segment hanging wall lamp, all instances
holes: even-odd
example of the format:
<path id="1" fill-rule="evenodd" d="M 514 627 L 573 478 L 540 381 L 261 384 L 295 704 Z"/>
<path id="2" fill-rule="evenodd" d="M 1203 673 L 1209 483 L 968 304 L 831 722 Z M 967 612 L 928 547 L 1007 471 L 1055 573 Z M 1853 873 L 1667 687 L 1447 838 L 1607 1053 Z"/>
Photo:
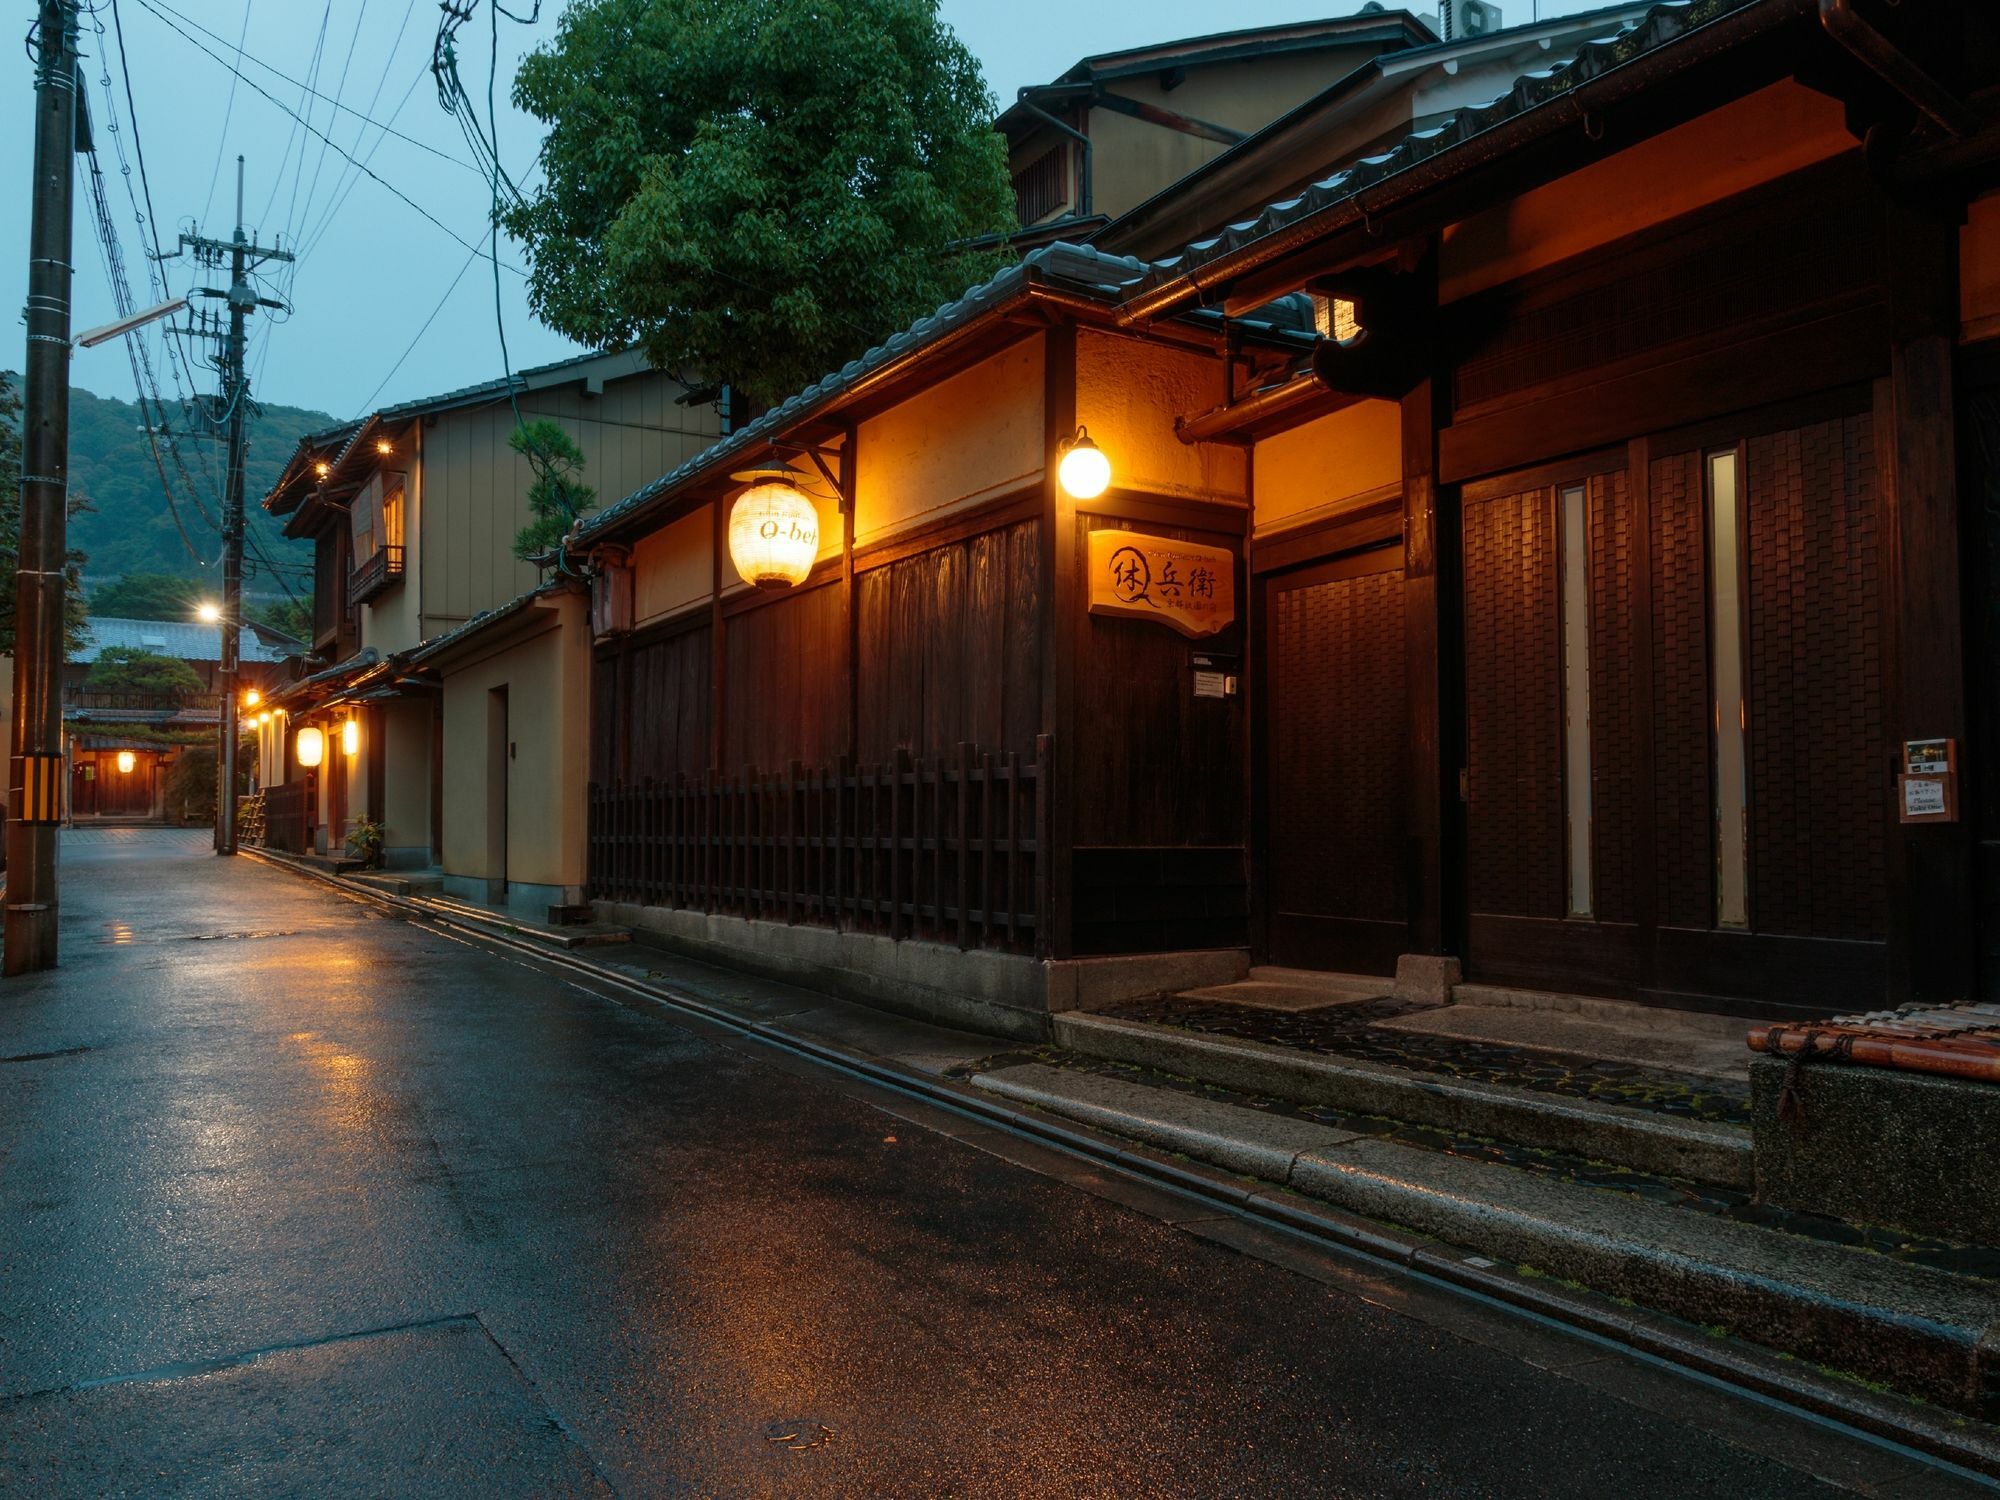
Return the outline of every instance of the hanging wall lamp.
<path id="1" fill-rule="evenodd" d="M 315 727 L 306 727 L 298 731 L 295 744 L 296 759 L 300 766 L 309 769 L 317 767 L 321 764 L 325 748 L 323 731 Z"/>
<path id="2" fill-rule="evenodd" d="M 1081 500 L 1094 499 L 1103 493 L 1110 483 L 1111 467 L 1108 457 L 1090 437 L 1085 427 L 1079 425 L 1074 436 L 1059 445 L 1058 478 L 1062 489 L 1073 498 Z"/>
<path id="3" fill-rule="evenodd" d="M 116 759 L 117 768 L 120 773 L 129 774 L 135 769 L 136 759 L 134 752 L 127 750 L 118 752 Z"/>
<path id="4" fill-rule="evenodd" d="M 732 562 L 743 579 L 762 589 L 779 589 L 795 586 L 809 576 L 819 548 L 819 520 L 814 502 L 800 490 L 797 473 L 787 465 L 774 464 L 733 474 L 731 478 L 749 485 L 734 500 L 729 518 L 728 543 Z"/>
<path id="5" fill-rule="evenodd" d="M 360 749 L 360 726 L 357 719 L 351 717 L 342 725 L 342 752 L 344 756 L 351 757 L 356 756 Z"/>

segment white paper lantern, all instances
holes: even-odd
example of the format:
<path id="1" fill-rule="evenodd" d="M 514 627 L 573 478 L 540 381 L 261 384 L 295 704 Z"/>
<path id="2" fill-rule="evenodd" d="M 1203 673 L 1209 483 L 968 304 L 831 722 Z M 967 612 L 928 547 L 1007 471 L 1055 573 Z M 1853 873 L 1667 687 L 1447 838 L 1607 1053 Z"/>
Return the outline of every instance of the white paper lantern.
<path id="1" fill-rule="evenodd" d="M 324 755 L 325 745 L 323 732 L 314 726 L 299 730 L 296 739 L 296 758 L 300 767 L 313 768 L 321 764 Z"/>
<path id="2" fill-rule="evenodd" d="M 1111 467 L 1108 457 L 1089 436 L 1086 429 L 1079 427 L 1076 436 L 1064 445 L 1058 464 L 1058 478 L 1063 490 L 1076 499 L 1089 500 L 1100 496 L 1108 486 L 1111 478 Z"/>
<path id="3" fill-rule="evenodd" d="M 816 506 L 793 484 L 781 478 L 757 482 L 736 498 L 730 516 L 728 539 L 731 558 L 741 578 L 760 588 L 785 588 L 797 585 L 809 575 L 819 550 L 819 524 Z"/>

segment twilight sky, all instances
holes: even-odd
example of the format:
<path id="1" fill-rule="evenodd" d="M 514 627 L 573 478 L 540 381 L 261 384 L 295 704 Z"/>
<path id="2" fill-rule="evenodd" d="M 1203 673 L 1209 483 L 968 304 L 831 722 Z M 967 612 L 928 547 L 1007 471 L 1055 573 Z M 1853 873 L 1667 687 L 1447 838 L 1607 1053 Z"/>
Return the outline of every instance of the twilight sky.
<path id="1" fill-rule="evenodd" d="M 270 281 L 296 308 L 282 323 L 261 315 L 253 326 L 253 390 L 263 399 L 354 415 L 373 407 L 499 376 L 493 269 L 469 248 L 484 241 L 488 197 L 456 122 L 440 108 L 428 69 L 439 7 L 426 0 L 116 0 L 131 60 L 130 88 L 164 251 L 181 227 L 227 237 L 234 216 L 234 155 L 246 155 L 245 220 L 266 243 L 276 234 L 302 258 Z M 991 89 L 1004 102 L 1022 85 L 1051 78 L 1084 55 L 1167 39 L 1356 10 L 1361 0 L 1241 0 L 1224 14 L 1198 0 L 943 0 L 941 10 L 982 63 Z M 98 0 L 95 18 L 86 14 L 82 50 L 104 186 L 137 303 L 153 303 L 132 200 L 139 178 L 122 176 L 110 116 L 114 110 L 128 160 L 136 156 L 108 0 Z M 6 126 L 0 133 L 0 259 L 8 285 L 24 291 L 32 111 L 30 66 L 17 51 L 6 65 Z M 519 56 L 553 33 L 562 0 L 544 0 L 535 26 L 499 22 L 498 124 L 504 162 L 517 177 L 532 163 L 540 125 L 507 106 L 508 81 Z M 88 177 L 79 173 L 75 326 L 81 330 L 116 316 L 92 221 Z M 502 269 L 500 303 L 514 367 L 563 358 L 575 348 L 531 320 L 517 270 Z M 77 353 L 73 381 L 89 390 L 130 398 L 135 383 L 121 340 Z M 482 104 L 489 40 L 486 3 L 459 33 L 463 78 Z M 172 295 L 188 289 L 193 271 L 184 258 L 164 267 Z M 159 333 L 150 342 L 162 390 L 174 397 Z M 1539 0 L 1542 15 L 1583 9 L 1602 0 Z M 0 368 L 20 368 L 19 331 L 0 347 Z M 1508 21 L 1526 21 L 1532 0 L 1505 0 Z M 241 34 L 243 83 L 216 58 L 233 60 Z M 32 0 L 12 0 L 6 9 L 25 25 Z M 342 152 L 361 158 L 379 182 L 352 169 Z M 361 117 L 390 125 L 408 140 L 385 135 Z M 522 264 L 503 237 L 503 266 Z M 309 79 L 324 99 L 301 92 Z"/>

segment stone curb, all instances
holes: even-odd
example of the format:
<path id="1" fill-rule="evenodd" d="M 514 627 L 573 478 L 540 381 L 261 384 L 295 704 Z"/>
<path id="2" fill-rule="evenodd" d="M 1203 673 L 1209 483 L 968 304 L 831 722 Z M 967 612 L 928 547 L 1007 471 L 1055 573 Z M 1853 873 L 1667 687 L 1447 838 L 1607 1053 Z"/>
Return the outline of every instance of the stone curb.
<path id="1" fill-rule="evenodd" d="M 1070 1012 L 1053 1018 L 1058 1044 L 1093 1057 L 1190 1077 L 1242 1092 L 1340 1108 L 1561 1151 L 1645 1171 L 1738 1188 L 1752 1186 L 1753 1159 L 1750 1133 L 1737 1127 L 1655 1114 L 1502 1085 L 1421 1074 L 1359 1059 L 1340 1059 L 1261 1042 L 1216 1038 L 1151 1024 Z"/>
<path id="2" fill-rule="evenodd" d="M 1896 1396 L 1880 1395 L 1746 1344 L 1707 1337 L 1669 1318 L 1613 1303 L 1587 1291 L 1519 1276 L 1510 1269 L 1446 1252 L 1416 1236 L 1340 1214 L 1326 1205 L 1288 1192 L 1255 1189 L 1210 1167 L 1171 1161 L 1086 1127 L 1068 1127 L 1035 1110 L 1009 1108 L 977 1090 L 786 1035 L 781 1028 L 730 1014 L 710 1004 L 593 963 L 587 955 L 562 952 L 468 928 L 459 929 L 483 942 L 590 978 L 656 1006 L 709 1022 L 750 1041 L 768 1045 L 1125 1174 L 1213 1208 L 1300 1235 L 1319 1246 L 1383 1265 L 1643 1354 L 1787 1408 L 1911 1449 L 1974 1474 L 2000 1479 L 2000 1431 Z M 458 925 L 409 902 L 246 848 L 243 854 L 331 886 L 340 893 L 442 926 Z"/>
<path id="3" fill-rule="evenodd" d="M 977 1088 L 1231 1171 L 1246 1171 L 1351 1212 L 1403 1226 L 1485 1255 L 1702 1323 L 1719 1323 L 1754 1341 L 1878 1378 L 1985 1418 L 2000 1415 L 1992 1344 L 2000 1324 L 2000 1290 L 1974 1280 L 1727 1220 L 1711 1219 L 1640 1199 L 1376 1139 L 1285 1119 L 1151 1085 L 1029 1064 L 974 1077 Z"/>

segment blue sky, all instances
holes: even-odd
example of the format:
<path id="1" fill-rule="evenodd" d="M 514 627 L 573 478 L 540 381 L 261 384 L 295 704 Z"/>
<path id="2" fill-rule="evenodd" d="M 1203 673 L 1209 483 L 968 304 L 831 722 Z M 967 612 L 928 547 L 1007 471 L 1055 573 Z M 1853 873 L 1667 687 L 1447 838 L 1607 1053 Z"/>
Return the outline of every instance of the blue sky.
<path id="1" fill-rule="evenodd" d="M 83 51 L 105 189 L 137 301 L 152 302 L 133 203 L 139 179 L 120 174 L 118 142 L 133 165 L 141 146 L 163 250 L 183 227 L 226 237 L 234 215 L 234 155 L 246 159 L 246 220 L 267 242 L 274 234 L 303 252 L 297 266 L 273 279 L 296 309 L 283 322 L 260 317 L 253 344 L 253 388 L 263 399 L 354 415 L 374 406 L 495 377 L 501 370 L 492 268 L 467 248 L 484 240 L 488 193 L 456 122 L 440 108 L 428 68 L 439 8 L 428 0 L 116 0 L 131 60 L 128 110 L 109 0 L 85 20 Z M 1191 0 L 946 0 L 940 9 L 981 62 L 998 98 L 1057 74 L 1082 55 L 1219 29 L 1216 7 Z M 16 52 L 4 92 L 12 124 L 0 133 L 0 266 L 24 290 L 32 100 L 28 62 Z M 505 164 L 517 175 L 530 167 L 539 138 L 538 123 L 509 109 L 506 84 L 520 55 L 553 34 L 561 0 L 544 0 L 536 25 L 499 24 L 498 132 Z M 90 212 L 87 179 L 80 179 L 76 241 L 76 328 L 116 316 Z M 574 348 L 530 318 L 517 271 L 502 270 L 499 304 L 515 366 L 562 358 Z M 131 397 L 134 377 L 120 341 L 78 353 L 74 382 L 102 394 Z M 1221 23 L 1231 29 L 1353 11 L 1360 0 L 1305 3 L 1241 0 Z M 489 40 L 485 3 L 460 35 L 466 85 L 482 98 Z M 172 293 L 187 290 L 192 269 L 181 259 L 163 270 Z M 174 395 L 159 334 L 151 344 L 162 388 Z M 244 83 L 203 50 L 233 60 L 241 37 Z M 1588 7 L 1580 0 L 1542 0 L 1544 15 Z M 1527 21 L 1530 0 L 1508 0 L 1508 20 Z M 0 368 L 20 366 L 18 332 L 14 348 L 0 347 Z M 8 8 L 25 23 L 34 5 L 16 0 Z M 356 171 L 342 153 L 364 160 L 372 177 Z M 501 262 L 522 265 L 503 238 Z"/>

